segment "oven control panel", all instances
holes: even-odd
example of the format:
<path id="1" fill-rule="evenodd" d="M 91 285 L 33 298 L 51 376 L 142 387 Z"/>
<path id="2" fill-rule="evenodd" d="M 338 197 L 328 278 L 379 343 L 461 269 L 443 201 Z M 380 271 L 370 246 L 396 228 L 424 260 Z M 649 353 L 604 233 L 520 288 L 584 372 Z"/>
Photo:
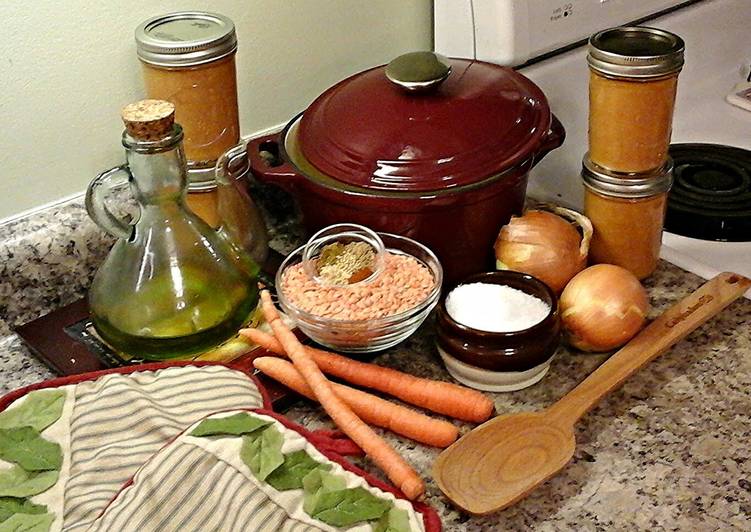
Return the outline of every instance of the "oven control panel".
<path id="1" fill-rule="evenodd" d="M 505 65 L 516 66 L 541 55 L 559 49 L 586 38 L 599 30 L 628 23 L 674 7 L 695 2 L 684 0 L 434 0 L 434 33 L 435 51 L 447 56 L 473 58 Z"/>

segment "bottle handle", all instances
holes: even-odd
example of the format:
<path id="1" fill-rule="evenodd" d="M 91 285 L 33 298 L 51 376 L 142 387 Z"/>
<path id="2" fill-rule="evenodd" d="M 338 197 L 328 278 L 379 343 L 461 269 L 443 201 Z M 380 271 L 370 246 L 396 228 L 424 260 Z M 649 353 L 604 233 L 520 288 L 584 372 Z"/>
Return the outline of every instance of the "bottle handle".
<path id="1" fill-rule="evenodd" d="M 113 178 L 121 174 L 125 174 L 130 181 L 131 175 L 128 165 L 122 165 L 110 169 L 99 174 L 94 179 L 88 186 L 85 201 L 86 209 L 89 215 L 97 225 L 110 234 L 118 238 L 127 240 L 132 236 L 133 227 L 113 214 L 107 206 L 105 202 L 105 194 L 118 184 L 112 182 Z"/>

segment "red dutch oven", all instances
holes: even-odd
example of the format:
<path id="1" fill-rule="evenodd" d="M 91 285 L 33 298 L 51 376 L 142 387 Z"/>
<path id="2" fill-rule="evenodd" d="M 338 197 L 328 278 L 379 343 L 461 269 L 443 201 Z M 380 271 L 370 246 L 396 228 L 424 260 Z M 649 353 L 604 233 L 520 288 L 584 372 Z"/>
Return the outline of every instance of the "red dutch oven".
<path id="1" fill-rule="evenodd" d="M 293 194 L 300 205 L 307 230 L 312 232 L 330 224 L 348 222 L 362 224 L 376 230 L 412 237 L 430 247 L 441 260 L 448 284 L 468 275 L 493 268 L 492 246 L 500 227 L 522 211 L 529 171 L 547 153 L 561 145 L 566 135 L 561 124 L 551 113 L 544 93 L 531 81 L 512 69 L 479 61 L 446 58 L 430 52 L 417 52 L 401 56 L 388 64 L 353 75 L 328 89 L 279 133 L 252 140 L 247 148 L 253 173 L 259 180 L 279 185 Z"/>

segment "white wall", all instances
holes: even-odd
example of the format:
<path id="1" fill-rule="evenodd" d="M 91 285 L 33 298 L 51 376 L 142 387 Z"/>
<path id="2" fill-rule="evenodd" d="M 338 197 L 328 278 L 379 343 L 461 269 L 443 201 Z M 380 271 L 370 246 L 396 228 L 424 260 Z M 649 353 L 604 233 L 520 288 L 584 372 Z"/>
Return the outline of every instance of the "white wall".
<path id="1" fill-rule="evenodd" d="M 195 9 L 224 13 L 234 21 L 238 36 L 238 75 L 242 133 L 246 135 L 285 122 L 331 84 L 362 69 L 384 63 L 402 52 L 432 48 L 432 4 L 430 0 L 239 0 L 194 1 L 170 0 L 87 1 L 81 0 L 0 0 L 0 18 L 3 22 L 3 43 L 0 49 L 0 219 L 82 191 L 97 172 L 121 162 L 119 107 L 143 96 L 140 68 L 136 55 L 133 34 L 135 27 L 148 17 L 179 10 Z"/>

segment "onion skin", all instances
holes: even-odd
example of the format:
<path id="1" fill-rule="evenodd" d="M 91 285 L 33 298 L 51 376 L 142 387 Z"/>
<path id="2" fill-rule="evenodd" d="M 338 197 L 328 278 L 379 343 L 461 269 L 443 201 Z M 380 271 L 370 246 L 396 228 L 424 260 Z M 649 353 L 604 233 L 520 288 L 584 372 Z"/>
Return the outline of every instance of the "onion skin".
<path id="1" fill-rule="evenodd" d="M 621 346 L 633 337 L 644 325 L 649 307 L 648 297 L 646 291 L 637 278 L 629 271 L 621 267 L 608 264 L 600 264 L 588 268 L 577 274 L 564 289 L 559 301 L 562 324 L 568 343 L 579 350 L 590 352 L 600 352 L 609 351 Z"/>
<path id="2" fill-rule="evenodd" d="M 560 216 L 549 212 L 538 210 L 530 210 L 520 217 L 512 217 L 509 223 L 502 227 L 494 246 L 497 268 L 517 271 L 529 274 L 539 279 L 549 286 L 556 294 L 560 294 L 570 279 L 585 268 L 587 257 L 586 251 L 582 253 L 580 247 L 582 238 L 574 227 Z"/>

